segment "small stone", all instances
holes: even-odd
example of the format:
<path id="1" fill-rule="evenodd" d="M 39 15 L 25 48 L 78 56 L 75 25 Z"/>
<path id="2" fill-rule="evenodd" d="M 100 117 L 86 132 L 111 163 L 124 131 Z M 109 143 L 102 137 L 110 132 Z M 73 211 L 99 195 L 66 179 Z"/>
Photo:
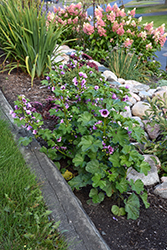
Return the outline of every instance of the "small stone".
<path id="1" fill-rule="evenodd" d="M 101 233 L 102 235 L 106 235 L 106 234 L 103 230 Z"/>
<path id="2" fill-rule="evenodd" d="M 163 182 L 163 183 L 156 186 L 154 192 L 157 196 L 158 195 L 163 198 L 167 199 L 167 182 Z"/>
<path id="3" fill-rule="evenodd" d="M 150 138 L 150 139 L 154 140 L 155 139 L 159 136 L 160 132 L 160 128 L 159 124 L 155 124 L 153 127 L 146 123 L 149 123 L 149 120 L 143 120 L 143 122 L 145 125 L 145 129 L 148 134 Z"/>

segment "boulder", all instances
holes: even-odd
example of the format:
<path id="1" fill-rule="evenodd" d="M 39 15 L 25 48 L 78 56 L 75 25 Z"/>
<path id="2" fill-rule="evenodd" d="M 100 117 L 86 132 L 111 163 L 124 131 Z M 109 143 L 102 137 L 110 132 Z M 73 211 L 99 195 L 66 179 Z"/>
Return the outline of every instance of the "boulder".
<path id="1" fill-rule="evenodd" d="M 146 175 L 142 173 L 138 173 L 137 171 L 132 168 L 129 168 L 127 172 L 127 178 L 128 180 L 133 179 L 134 181 L 134 182 L 139 179 L 142 180 L 142 181 L 146 186 L 155 184 L 160 182 L 160 180 L 158 174 L 158 169 L 157 165 L 151 157 L 157 158 L 156 159 L 158 162 L 159 160 L 159 159 L 153 155 L 144 155 L 144 161 L 148 162 L 151 167 L 151 170 L 149 171 L 147 177 Z"/>
<path id="2" fill-rule="evenodd" d="M 134 118 L 133 116 L 131 117 L 139 123 L 141 128 L 144 129 L 144 125 L 140 117 L 135 116 Z"/>
<path id="3" fill-rule="evenodd" d="M 161 177 L 161 181 L 163 182 L 167 182 L 167 177 L 166 176 L 162 176 L 164 177 Z"/>
<path id="4" fill-rule="evenodd" d="M 109 81 L 116 81 L 117 83 L 117 76 L 112 72 L 108 70 L 107 70 L 102 73 L 106 76 L 108 82 Z"/>
<path id="5" fill-rule="evenodd" d="M 150 104 L 145 102 L 139 101 L 141 102 L 138 102 L 135 104 L 134 105 L 132 108 L 132 114 L 135 116 L 137 116 L 141 118 L 142 120 L 144 115 L 145 115 L 145 111 L 149 109 L 150 108 Z M 148 111 L 148 113 L 152 113 L 150 112 Z"/>
<path id="6" fill-rule="evenodd" d="M 145 129 L 150 138 L 151 140 L 152 138 L 152 140 L 157 138 L 159 136 L 160 132 L 160 128 L 159 124 L 155 124 L 153 127 L 148 124 L 146 124 L 150 121 L 148 120 L 143 120 L 143 122 L 145 125 Z"/>
<path id="7" fill-rule="evenodd" d="M 121 78 L 118 78 L 117 81 L 121 84 L 125 84 L 125 79 Z"/>
<path id="8" fill-rule="evenodd" d="M 147 97 L 152 97 L 152 96 L 149 92 L 145 91 L 141 91 L 140 90 L 139 95 L 141 98 L 142 99 L 144 99 L 142 100 L 149 98 Z"/>
<path id="9" fill-rule="evenodd" d="M 154 96 L 161 98 L 159 99 L 163 99 L 165 94 L 166 98 L 167 98 L 167 90 L 161 88 L 161 89 L 155 92 L 154 91 L 153 97 L 156 97 Z"/>

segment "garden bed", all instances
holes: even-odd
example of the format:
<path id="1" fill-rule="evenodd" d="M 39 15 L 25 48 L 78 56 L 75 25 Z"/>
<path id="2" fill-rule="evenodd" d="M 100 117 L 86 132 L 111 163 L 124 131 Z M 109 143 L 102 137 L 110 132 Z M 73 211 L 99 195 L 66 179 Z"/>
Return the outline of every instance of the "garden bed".
<path id="1" fill-rule="evenodd" d="M 148 201 L 150 202 L 150 206 L 147 210 L 142 206 L 140 212 L 140 216 L 136 221 L 131 220 L 127 220 L 126 217 L 118 217 L 114 216 L 111 212 L 111 207 L 115 202 L 110 198 L 106 198 L 105 201 L 98 205 L 87 204 L 89 188 L 88 186 L 80 191 L 75 191 L 75 194 L 81 201 L 85 210 L 94 223 L 104 239 L 111 249 L 117 250 L 118 249 L 123 249 L 154 250 L 166 249 L 167 245 L 167 241 L 166 237 L 167 231 L 167 200 L 161 198 L 153 194 L 152 187 L 147 187 L 148 193 Z M 11 106 L 14 107 L 14 102 L 17 98 L 18 95 L 23 94 L 32 101 L 36 101 L 44 103 L 47 97 L 51 95 L 51 91 L 46 88 L 41 88 L 40 80 L 35 80 L 33 88 L 31 88 L 31 79 L 26 75 L 19 72 L 15 72 L 10 75 L 5 74 L 0 74 L 0 87 Z"/>

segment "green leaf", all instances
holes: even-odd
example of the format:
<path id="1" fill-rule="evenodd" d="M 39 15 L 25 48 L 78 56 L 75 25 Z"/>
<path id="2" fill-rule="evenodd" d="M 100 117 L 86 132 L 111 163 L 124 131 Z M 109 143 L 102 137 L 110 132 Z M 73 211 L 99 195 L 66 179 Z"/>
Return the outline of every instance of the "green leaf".
<path id="1" fill-rule="evenodd" d="M 92 184 L 91 177 L 89 174 L 79 174 L 79 175 L 75 177 L 69 181 L 68 182 L 68 183 L 73 190 L 75 187 L 78 191 L 81 187 L 85 187 L 86 185 L 90 185 Z"/>
<path id="2" fill-rule="evenodd" d="M 119 208 L 117 205 L 113 205 L 111 209 L 111 211 L 114 215 L 121 216 L 125 215 L 126 213 L 124 208 L 123 207 Z"/>
<path id="3" fill-rule="evenodd" d="M 124 201 L 125 205 L 125 211 L 126 211 L 128 215 L 127 214 L 127 219 L 131 219 L 136 220 L 139 216 L 139 208 L 140 206 L 139 199 L 133 192 L 129 197 L 127 201 L 126 200 Z"/>
<path id="4" fill-rule="evenodd" d="M 60 162 L 56 161 L 58 162 L 54 162 L 54 163 L 58 169 L 59 171 L 61 167 Z"/>
<path id="5" fill-rule="evenodd" d="M 107 193 L 105 194 L 109 197 L 111 197 L 113 193 L 113 190 L 111 182 L 107 180 L 106 183 L 106 184 L 103 188 L 103 190 Z"/>
<path id="6" fill-rule="evenodd" d="M 118 152 L 114 152 L 114 154 L 109 157 L 110 162 L 111 162 L 114 167 L 119 167 L 120 165 L 120 161 L 119 156 L 120 156 Z"/>
<path id="7" fill-rule="evenodd" d="M 128 186 L 128 181 L 125 179 L 121 179 L 120 182 L 116 182 L 116 187 L 119 191 L 121 193 L 127 192 Z"/>
<path id="8" fill-rule="evenodd" d="M 143 158 L 143 156 L 138 153 L 137 150 L 131 150 L 129 158 L 130 161 L 134 161 L 135 162 L 140 159 L 142 160 Z"/>
<path id="9" fill-rule="evenodd" d="M 116 129 L 114 134 L 113 132 L 113 140 L 112 138 L 114 144 L 118 143 L 122 146 L 124 146 L 127 140 L 129 141 L 129 139 L 128 134 L 126 130 L 120 127 L 118 129 L 117 127 L 117 131 Z"/>
<path id="10" fill-rule="evenodd" d="M 148 170 L 149 172 L 151 168 L 150 166 L 147 162 L 143 161 L 140 166 L 140 173 L 144 173 L 146 176 L 148 174 Z"/>
<path id="11" fill-rule="evenodd" d="M 91 161 L 87 163 L 86 167 L 86 171 L 90 172 L 90 173 L 94 174 L 98 172 L 99 172 L 99 164 L 98 160 L 94 159 L 95 160 L 91 160 Z"/>
<path id="12" fill-rule="evenodd" d="M 132 146 L 130 145 L 124 145 L 122 149 L 122 153 L 125 154 L 129 154 L 132 148 Z"/>
<path id="13" fill-rule="evenodd" d="M 95 174 L 92 178 L 93 183 L 92 186 L 94 187 L 98 187 L 99 186 L 102 190 L 106 184 L 106 181 L 101 180 L 101 174 L 95 173 Z"/>
<path id="14" fill-rule="evenodd" d="M 102 149 L 102 142 L 100 140 L 96 140 L 91 147 L 92 152 L 94 152 L 94 153 L 98 151 L 99 148 Z"/>
<path id="15" fill-rule="evenodd" d="M 91 114 L 87 111 L 85 111 L 81 116 L 80 114 L 80 118 L 76 121 L 79 122 L 81 122 L 82 126 L 86 126 L 92 124 L 93 125 L 94 124 L 94 120 L 92 114 Z"/>
<path id="16" fill-rule="evenodd" d="M 20 137 L 19 140 L 19 145 L 22 144 L 25 146 L 27 146 L 31 141 L 32 143 L 32 137 Z"/>
<path id="17" fill-rule="evenodd" d="M 91 197 L 93 202 L 95 203 L 99 203 L 103 201 L 105 196 L 103 192 L 98 193 L 98 190 L 93 188 L 90 190 L 89 197 Z"/>
<path id="18" fill-rule="evenodd" d="M 122 166 L 127 165 L 125 166 L 130 167 L 132 165 L 132 161 L 130 161 L 128 155 L 122 155 L 121 157 L 120 155 L 121 163 Z"/>
<path id="19" fill-rule="evenodd" d="M 82 167 L 86 164 L 82 164 L 84 163 L 84 158 L 81 154 L 77 154 L 76 153 L 75 158 L 73 158 L 72 162 L 73 162 L 75 166 L 80 166 Z"/>
<path id="20" fill-rule="evenodd" d="M 107 173 L 109 174 L 107 175 L 110 182 L 111 180 L 113 183 L 119 174 L 117 170 L 118 169 L 116 169 L 112 167 L 110 170 L 111 172 L 111 174 Z"/>
<path id="21" fill-rule="evenodd" d="M 141 195 L 140 196 L 144 204 L 146 209 L 151 205 L 147 202 L 147 198 L 148 196 L 146 191 Z"/>
<path id="22" fill-rule="evenodd" d="M 96 140 L 90 135 L 86 135 L 88 136 L 83 136 L 81 139 L 81 143 L 80 141 L 79 146 L 82 146 L 82 151 L 86 151 L 90 149 L 91 151 L 95 153 L 96 152 L 97 152 L 99 148 L 102 148 L 102 142 L 100 140 Z"/>
<path id="23" fill-rule="evenodd" d="M 90 149 L 91 146 L 93 142 L 93 137 L 90 135 L 86 135 L 88 136 L 83 136 L 81 139 L 81 143 L 80 141 L 79 146 L 82 146 L 82 150 L 84 151 L 88 151 L 86 150 Z"/>
<path id="24" fill-rule="evenodd" d="M 136 191 L 137 194 L 141 194 L 139 193 L 144 190 L 144 186 L 143 182 L 139 179 L 135 181 L 135 184 L 134 182 L 131 178 L 130 183 L 132 190 Z"/>

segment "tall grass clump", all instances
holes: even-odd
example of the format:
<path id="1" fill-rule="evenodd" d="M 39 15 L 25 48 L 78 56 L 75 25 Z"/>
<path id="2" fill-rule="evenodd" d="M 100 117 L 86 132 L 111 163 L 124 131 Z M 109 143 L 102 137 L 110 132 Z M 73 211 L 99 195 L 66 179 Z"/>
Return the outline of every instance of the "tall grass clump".
<path id="1" fill-rule="evenodd" d="M 0 129 L 1 133 L 0 140 L 0 212 L 0 249 L 7 250 L 11 249 L 16 250 L 24 249 L 29 250 L 56 249 L 63 250 L 67 249 L 65 241 L 60 236 L 57 230 L 59 222 L 50 221 L 48 216 L 52 213 L 46 207 L 38 184 L 35 175 L 31 173 L 29 168 L 27 167 L 23 158 L 19 150 L 14 141 L 7 125 L 4 121 L 0 120 Z"/>
<path id="2" fill-rule="evenodd" d="M 112 72 L 116 74 L 118 78 L 123 78 L 127 80 L 132 79 L 132 80 L 141 81 L 146 82 L 144 81 L 148 80 L 146 77 L 146 71 L 143 64 L 141 62 L 140 57 L 135 54 L 135 50 L 131 51 L 130 50 L 129 48 L 125 48 L 120 46 L 115 46 L 114 48 L 109 51 L 107 59 L 108 63 L 108 65 L 107 65 Z"/>
<path id="3" fill-rule="evenodd" d="M 42 12 L 42 8 L 43 4 L 38 4 L 38 1 L 33 0 L 29 1 L 13 0 L 2 0 L 0 7 L 0 47 L 4 52 L 6 56 L 5 60 L 9 59 L 10 63 L 7 67 L 11 70 L 17 67 L 21 68 L 24 71 L 28 72 L 32 79 L 32 81 L 34 77 L 40 77 L 44 75 L 47 70 L 51 68 L 51 57 L 54 50 L 58 41 L 59 37 L 63 31 L 63 27 L 58 26 L 57 29 L 53 28 L 52 22 L 50 25 L 46 25 L 46 20 L 45 13 Z"/>

